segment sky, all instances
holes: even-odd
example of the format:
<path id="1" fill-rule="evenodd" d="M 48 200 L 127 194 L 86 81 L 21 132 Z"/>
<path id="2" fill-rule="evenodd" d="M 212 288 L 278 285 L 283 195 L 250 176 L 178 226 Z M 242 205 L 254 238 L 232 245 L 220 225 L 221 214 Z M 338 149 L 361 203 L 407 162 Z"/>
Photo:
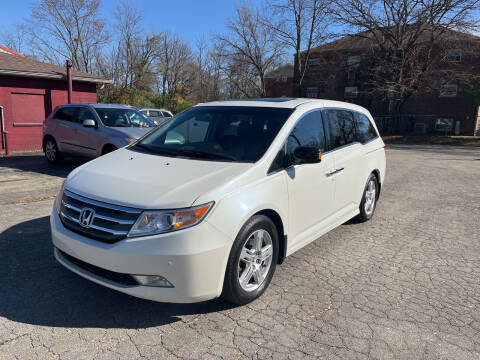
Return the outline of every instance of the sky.
<path id="1" fill-rule="evenodd" d="M 241 3 L 241 0 L 133 0 L 130 2 L 141 8 L 143 14 L 142 29 L 149 33 L 167 30 L 179 34 L 184 40 L 193 45 L 198 38 L 205 34 L 207 40 L 214 32 L 222 32 L 225 28 L 226 20 L 234 15 L 235 8 Z M 21 0 L 7 1 L 3 0 L 0 13 L 0 31 L 6 31 L 17 23 L 25 19 L 30 14 L 30 5 L 35 1 L 29 0 Z M 109 23 L 112 22 L 113 13 L 117 0 L 101 0 L 102 5 L 101 14 Z"/>

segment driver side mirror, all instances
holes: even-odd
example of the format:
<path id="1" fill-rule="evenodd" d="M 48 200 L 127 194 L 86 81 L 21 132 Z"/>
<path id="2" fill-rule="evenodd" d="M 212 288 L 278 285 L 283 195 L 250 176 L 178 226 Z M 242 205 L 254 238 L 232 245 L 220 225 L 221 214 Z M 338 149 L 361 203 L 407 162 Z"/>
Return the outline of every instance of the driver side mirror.
<path id="1" fill-rule="evenodd" d="M 299 146 L 294 150 L 293 155 L 293 160 L 294 164 L 300 165 L 301 164 L 309 164 L 318 163 L 321 161 L 322 153 L 318 148 L 312 147 L 303 146 Z"/>
<path id="2" fill-rule="evenodd" d="M 89 119 L 85 119 L 87 120 L 84 120 L 82 124 L 83 126 L 89 128 L 93 128 L 91 127 L 96 128 L 97 126 L 97 124 L 95 120 Z"/>

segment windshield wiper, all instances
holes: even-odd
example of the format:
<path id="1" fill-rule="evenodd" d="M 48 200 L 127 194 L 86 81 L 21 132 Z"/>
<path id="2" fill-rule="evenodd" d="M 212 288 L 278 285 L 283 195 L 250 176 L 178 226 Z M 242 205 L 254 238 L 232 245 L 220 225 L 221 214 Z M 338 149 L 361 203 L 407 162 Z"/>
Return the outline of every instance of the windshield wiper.
<path id="1" fill-rule="evenodd" d="M 233 156 L 228 154 L 211 152 L 197 150 L 189 149 L 179 149 L 178 148 L 177 153 L 188 156 L 192 156 L 204 158 L 215 159 L 231 160 L 233 161 L 237 160 L 237 158 Z"/>
<path id="2" fill-rule="evenodd" d="M 137 143 L 135 144 L 134 144 L 133 148 L 139 148 L 147 150 L 147 151 L 152 153 L 159 154 L 174 156 L 176 156 L 179 154 L 175 151 L 168 150 L 162 149 L 155 149 L 145 144 L 141 143 Z"/>

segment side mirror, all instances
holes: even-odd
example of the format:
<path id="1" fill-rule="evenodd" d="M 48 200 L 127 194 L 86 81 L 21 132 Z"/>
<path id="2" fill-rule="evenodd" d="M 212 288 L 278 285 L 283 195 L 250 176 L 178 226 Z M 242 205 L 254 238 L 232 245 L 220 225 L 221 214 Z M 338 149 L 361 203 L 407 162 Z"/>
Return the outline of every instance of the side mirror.
<path id="1" fill-rule="evenodd" d="M 308 164 L 319 163 L 321 160 L 322 152 L 317 148 L 313 147 L 299 146 L 294 150 L 293 154 L 293 158 L 294 164 Z"/>
<path id="2" fill-rule="evenodd" d="M 92 128 L 90 127 L 96 128 L 97 126 L 97 124 L 95 120 L 89 119 L 85 119 L 87 120 L 84 120 L 82 124 L 85 127 L 87 127 Z"/>

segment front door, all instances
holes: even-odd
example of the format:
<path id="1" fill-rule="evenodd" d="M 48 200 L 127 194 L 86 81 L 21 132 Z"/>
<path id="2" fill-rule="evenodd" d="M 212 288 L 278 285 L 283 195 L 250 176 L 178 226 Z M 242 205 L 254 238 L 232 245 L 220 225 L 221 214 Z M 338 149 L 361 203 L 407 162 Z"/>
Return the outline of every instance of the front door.
<path id="1" fill-rule="evenodd" d="M 322 156 L 321 162 L 313 164 L 292 165 L 286 169 L 289 198 L 289 248 L 293 251 L 304 245 L 308 241 L 314 240 L 313 236 L 319 233 L 328 220 L 333 211 L 334 191 L 334 180 L 330 174 L 335 166 L 333 155 L 328 153 Z M 287 162 L 291 157 L 294 150 L 299 146 L 317 147 L 323 152 L 325 148 L 325 135 L 320 110 L 315 110 L 303 116 L 295 126 L 287 139 Z"/>
<path id="2" fill-rule="evenodd" d="M 74 130 L 74 134 L 72 142 L 75 148 L 75 152 L 82 155 L 90 157 L 95 157 L 97 154 L 100 139 L 99 138 L 99 133 L 98 128 L 86 127 L 83 126 L 83 120 L 94 120 L 97 122 L 96 118 L 93 114 L 90 109 L 82 106 L 76 107 L 75 116 L 75 121 L 73 125 Z"/>

